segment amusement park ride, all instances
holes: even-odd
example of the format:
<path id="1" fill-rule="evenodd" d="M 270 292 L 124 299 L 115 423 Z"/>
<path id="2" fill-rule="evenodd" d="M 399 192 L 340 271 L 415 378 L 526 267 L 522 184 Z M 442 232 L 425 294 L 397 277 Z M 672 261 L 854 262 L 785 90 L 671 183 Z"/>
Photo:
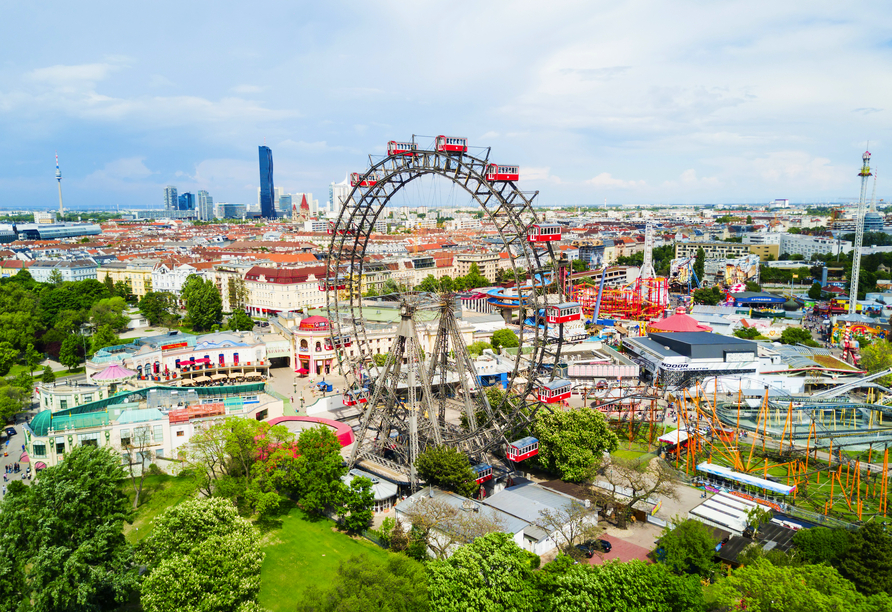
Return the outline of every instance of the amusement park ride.
<path id="1" fill-rule="evenodd" d="M 578 305 L 570 303 L 562 283 L 553 283 L 550 296 L 544 295 L 542 282 L 517 286 L 517 299 L 533 312 L 548 312 L 547 316 L 531 322 L 519 320 L 519 346 L 505 393 L 497 406 L 490 403 L 459 331 L 454 311 L 454 295 L 446 293 L 403 292 L 389 296 L 400 307 L 400 323 L 384 366 L 375 366 L 363 312 L 365 307 L 360 291 L 369 240 L 376 220 L 392 198 L 418 178 L 434 177 L 447 187 L 464 190 L 496 228 L 500 238 L 517 256 L 509 259 L 516 278 L 544 279 L 562 267 L 551 244 L 560 238 L 560 226 L 540 223 L 532 203 L 538 192 L 522 192 L 517 186 L 519 167 L 491 163 L 488 148 L 471 155 L 466 138 L 439 135 L 425 148 L 414 136 L 410 142 L 389 141 L 386 156 L 370 159 L 369 169 L 351 174 L 351 190 L 336 221 L 331 224 L 326 279 L 319 287 L 325 289 L 332 338 L 348 338 L 355 348 L 353 358 L 338 350 L 339 369 L 348 381 L 344 404 L 362 409 L 361 420 L 348 462 L 415 489 L 419 486 L 414 464 L 419 455 L 431 446 L 445 445 L 460 450 L 470 458 L 480 484 L 494 477 L 489 457 L 502 454 L 510 465 L 538 454 L 538 441 L 528 435 L 536 411 L 570 396 L 571 382 L 556 377 L 564 336 L 564 325 L 583 316 Z M 417 329 L 421 313 L 436 313 L 437 331 L 430 353 L 422 350 Z M 557 307 L 549 306 L 549 297 L 557 301 Z"/>

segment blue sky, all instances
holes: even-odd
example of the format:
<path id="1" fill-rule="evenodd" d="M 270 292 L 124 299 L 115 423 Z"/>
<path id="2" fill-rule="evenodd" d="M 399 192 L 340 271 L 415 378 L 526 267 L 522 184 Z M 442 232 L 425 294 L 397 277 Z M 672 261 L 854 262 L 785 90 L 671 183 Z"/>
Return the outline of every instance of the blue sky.
<path id="1" fill-rule="evenodd" d="M 0 0 L 0 208 L 54 207 L 56 203 L 53 154 L 59 150 L 66 206 L 73 208 L 161 207 L 164 185 L 175 184 L 181 191 L 207 189 L 217 201 L 254 202 L 258 183 L 257 146 L 266 142 L 274 152 L 276 184 L 290 191 L 310 191 L 324 203 L 329 182 L 368 165 L 368 154 L 382 154 L 387 140 L 438 134 L 468 136 L 473 145 L 491 146 L 494 161 L 519 164 L 524 188 L 540 190 L 539 202 L 547 204 L 762 202 L 781 197 L 810 202 L 857 196 L 859 159 L 868 139 L 881 175 L 892 176 L 887 145 L 892 125 L 892 12 L 882 6 L 821 1 L 521 2 L 165 2 L 55 2 L 52 7 Z M 888 192 L 881 177 L 877 197 Z"/>

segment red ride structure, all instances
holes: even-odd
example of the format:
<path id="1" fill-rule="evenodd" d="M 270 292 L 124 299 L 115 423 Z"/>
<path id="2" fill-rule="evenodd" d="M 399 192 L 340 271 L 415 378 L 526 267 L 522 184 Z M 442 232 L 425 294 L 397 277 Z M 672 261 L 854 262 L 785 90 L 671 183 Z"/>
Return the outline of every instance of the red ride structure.
<path id="1" fill-rule="evenodd" d="M 540 402 L 547 403 L 556 403 L 569 398 L 571 394 L 572 384 L 571 380 L 556 379 L 545 383 L 540 386 L 537 391 L 537 398 Z"/>
<path id="2" fill-rule="evenodd" d="M 387 155 L 403 155 L 412 156 L 416 155 L 417 149 L 418 147 L 416 143 L 412 142 L 405 142 L 389 141 L 387 145 Z"/>
<path id="3" fill-rule="evenodd" d="M 539 442 L 537 438 L 531 437 L 528 437 L 509 443 L 506 454 L 509 461 L 515 462 L 522 461 L 538 454 Z"/>
<path id="4" fill-rule="evenodd" d="M 529 242 L 544 242 L 559 241 L 561 238 L 562 225 L 556 224 L 538 223 L 530 225 L 527 231 L 527 237 Z"/>
<path id="5" fill-rule="evenodd" d="M 370 177 L 363 179 L 362 175 L 358 173 L 351 173 L 350 178 L 350 183 L 351 187 L 370 187 L 376 185 L 377 181 L 374 177 Z"/>
<path id="6" fill-rule="evenodd" d="M 621 319 L 633 321 L 649 321 L 661 315 L 669 305 L 668 279 L 660 277 L 653 278 L 639 278 L 634 282 L 622 287 L 604 287 L 601 296 L 600 309 L 597 308 L 599 289 L 598 285 L 582 284 L 573 287 L 572 294 L 574 302 L 580 304 L 583 311 L 590 317 L 597 310 L 599 319 Z"/>
<path id="7" fill-rule="evenodd" d="M 580 320 L 582 316 L 582 309 L 580 305 L 574 302 L 549 305 L 546 310 L 546 319 L 549 324 L 560 324 Z"/>
<path id="8" fill-rule="evenodd" d="M 480 464 L 472 466 L 472 470 L 475 472 L 476 476 L 475 480 L 477 484 L 482 484 L 487 481 L 491 480 L 493 476 L 493 470 L 491 465 L 487 464 Z"/>
<path id="9" fill-rule="evenodd" d="M 487 168 L 485 177 L 488 182 L 519 181 L 519 166 L 490 164 Z"/>
<path id="10" fill-rule="evenodd" d="M 453 152 L 466 153 L 468 148 L 467 143 L 468 139 L 464 137 L 455 137 L 440 135 L 435 139 L 435 150 L 438 152 Z"/>

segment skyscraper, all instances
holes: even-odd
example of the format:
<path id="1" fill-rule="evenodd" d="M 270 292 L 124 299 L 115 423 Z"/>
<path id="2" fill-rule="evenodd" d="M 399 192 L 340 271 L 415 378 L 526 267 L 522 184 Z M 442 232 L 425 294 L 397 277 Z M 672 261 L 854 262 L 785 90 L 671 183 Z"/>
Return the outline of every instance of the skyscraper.
<path id="1" fill-rule="evenodd" d="M 178 209 L 178 196 L 177 187 L 168 185 L 164 191 L 164 200 L 165 210 L 169 211 Z"/>
<path id="2" fill-rule="evenodd" d="M 265 145 L 259 147 L 260 183 L 260 205 L 262 217 L 271 219 L 276 217 L 276 209 L 275 192 L 273 176 L 273 161 L 271 149 Z"/>
<path id="3" fill-rule="evenodd" d="M 186 210 L 186 211 L 195 209 L 195 196 L 191 193 L 187 192 L 179 196 L 178 201 L 178 206 L 179 210 Z"/>
<path id="4" fill-rule="evenodd" d="M 196 195 L 196 210 L 198 219 L 202 221 L 211 221 L 214 217 L 214 206 L 213 199 L 206 190 L 199 190 Z"/>

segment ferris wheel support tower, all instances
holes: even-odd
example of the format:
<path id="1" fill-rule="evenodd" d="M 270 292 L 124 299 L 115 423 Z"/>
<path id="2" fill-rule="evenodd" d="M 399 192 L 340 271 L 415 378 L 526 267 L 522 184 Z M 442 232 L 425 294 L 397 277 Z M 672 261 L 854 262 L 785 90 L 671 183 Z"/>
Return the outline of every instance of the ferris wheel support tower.
<path id="1" fill-rule="evenodd" d="M 856 314 L 857 310 L 857 301 L 861 251 L 863 242 L 866 199 L 866 195 L 868 179 L 871 175 L 870 166 L 871 153 L 866 150 L 862 156 L 862 168 L 859 174 L 862 180 L 859 203 L 856 215 L 856 232 L 853 256 L 852 271 L 850 290 L 849 314 Z"/>
<path id="2" fill-rule="evenodd" d="M 645 239 L 643 257 L 643 262 L 639 274 L 639 278 L 643 279 L 648 278 L 654 278 L 656 275 L 653 265 L 654 229 L 652 221 L 647 221 L 645 232 Z"/>

